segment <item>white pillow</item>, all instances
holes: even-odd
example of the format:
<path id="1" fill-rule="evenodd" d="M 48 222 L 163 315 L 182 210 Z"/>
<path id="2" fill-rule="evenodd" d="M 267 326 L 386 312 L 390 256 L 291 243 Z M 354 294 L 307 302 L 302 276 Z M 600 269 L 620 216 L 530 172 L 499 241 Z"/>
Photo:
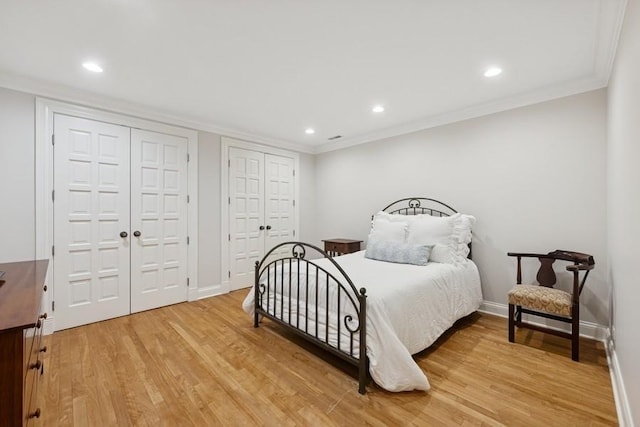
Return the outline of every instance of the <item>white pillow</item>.
<path id="1" fill-rule="evenodd" d="M 424 244 L 435 245 L 431 253 L 430 261 L 445 263 L 455 263 L 467 257 L 469 253 L 469 249 L 468 245 L 471 241 L 472 237 L 472 228 L 476 220 L 474 216 L 457 213 L 448 217 L 434 217 L 427 215 L 420 215 L 410 224 L 407 242 L 413 244 Z"/>
<path id="2" fill-rule="evenodd" d="M 409 226 L 409 234 L 407 240 L 408 244 L 424 244 L 434 246 L 430 258 L 431 261 L 443 263 L 455 263 L 457 254 L 458 242 L 453 240 L 453 234 L 455 223 L 459 220 L 460 214 L 455 214 L 447 217 L 438 217 L 427 215 L 416 216 Z"/>
<path id="3" fill-rule="evenodd" d="M 406 222 L 393 222 L 380 218 L 375 218 L 373 222 L 373 226 L 368 239 L 374 238 L 379 240 L 402 243 L 406 242 L 408 227 Z"/>
<path id="4" fill-rule="evenodd" d="M 456 246 L 455 250 L 456 254 L 465 258 L 468 256 L 470 250 L 468 246 L 472 239 L 472 229 L 477 219 L 471 215 L 461 214 L 458 219 L 454 224 L 454 226 L 452 238 Z"/>

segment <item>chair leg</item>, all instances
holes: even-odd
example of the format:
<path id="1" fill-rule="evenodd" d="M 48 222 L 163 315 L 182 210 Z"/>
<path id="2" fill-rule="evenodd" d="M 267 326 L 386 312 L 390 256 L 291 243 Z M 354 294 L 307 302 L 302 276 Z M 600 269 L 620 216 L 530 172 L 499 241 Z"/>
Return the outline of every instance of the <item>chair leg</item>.
<path id="1" fill-rule="evenodd" d="M 508 336 L 509 342 L 514 342 L 514 331 L 515 327 L 514 322 L 514 305 L 509 303 L 508 308 Z"/>
<path id="2" fill-rule="evenodd" d="M 573 305 L 572 310 L 572 342 L 571 346 L 572 350 L 572 360 L 579 361 L 579 305 Z"/>

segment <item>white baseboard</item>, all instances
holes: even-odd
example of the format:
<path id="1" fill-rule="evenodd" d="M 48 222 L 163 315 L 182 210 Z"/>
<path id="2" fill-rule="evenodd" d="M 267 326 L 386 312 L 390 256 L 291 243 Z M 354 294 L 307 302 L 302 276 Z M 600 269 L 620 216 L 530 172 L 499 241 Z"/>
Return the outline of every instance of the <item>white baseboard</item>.
<path id="1" fill-rule="evenodd" d="M 202 287 L 194 288 L 189 289 L 188 301 L 194 301 L 219 295 L 227 293 L 229 290 L 220 284 Z"/>
<path id="2" fill-rule="evenodd" d="M 618 419 L 620 427 L 634 427 L 631 411 L 616 353 L 610 337 L 609 328 L 590 322 L 580 321 L 580 336 L 600 341 L 604 343 L 611 379 Z M 508 317 L 508 305 L 489 301 L 483 301 L 478 311 L 506 318 Z M 555 329 L 569 331 L 568 326 L 566 330 L 561 327 L 557 327 L 536 321 L 531 321 L 531 316 L 524 315 L 523 319 L 531 323 Z"/>
<path id="3" fill-rule="evenodd" d="M 605 343 L 605 349 L 607 357 L 607 361 L 610 369 L 611 380 L 617 412 L 619 427 L 633 427 L 634 425 L 630 406 L 617 356 L 611 337 L 608 337 Z"/>
<path id="4" fill-rule="evenodd" d="M 591 322 L 581 321 L 580 324 L 580 336 L 587 338 L 593 339 L 604 343 L 609 335 L 608 328 Z M 489 301 L 483 301 L 478 311 L 485 313 L 496 315 L 502 317 L 507 318 L 508 314 L 508 305 Z M 541 318 L 523 315 L 523 320 L 533 324 L 553 329 L 569 332 L 569 327 L 564 325 L 560 322 L 549 320 L 549 322 L 541 322 Z"/>

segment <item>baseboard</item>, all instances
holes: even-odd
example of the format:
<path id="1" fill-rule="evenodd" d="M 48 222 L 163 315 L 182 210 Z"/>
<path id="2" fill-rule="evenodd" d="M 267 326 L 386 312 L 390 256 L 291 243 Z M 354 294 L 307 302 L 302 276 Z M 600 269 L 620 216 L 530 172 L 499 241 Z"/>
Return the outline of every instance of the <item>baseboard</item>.
<path id="1" fill-rule="evenodd" d="M 580 324 L 580 336 L 587 338 L 592 339 L 606 343 L 607 338 L 609 335 L 608 328 L 591 322 L 581 321 Z M 502 317 L 507 318 L 508 314 L 508 305 L 489 301 L 483 301 L 478 311 Z M 523 320 L 533 324 L 546 327 L 552 329 L 560 330 L 565 332 L 569 332 L 569 327 L 561 324 L 560 322 L 554 322 L 554 324 L 544 323 L 540 322 L 540 318 L 532 317 L 533 316 L 523 315 Z"/>
<path id="2" fill-rule="evenodd" d="M 607 357 L 607 361 L 610 369 L 611 380 L 617 412 L 619 427 L 633 427 L 634 423 L 632 417 L 631 409 L 621 373 L 616 351 L 610 336 L 609 336 L 605 342 L 605 349 Z"/>
<path id="3" fill-rule="evenodd" d="M 220 284 L 216 285 L 212 285 L 203 287 L 193 288 L 189 289 L 188 301 L 193 301 L 197 300 L 211 297 L 223 294 L 228 293 L 228 289 L 226 289 L 223 285 Z"/>

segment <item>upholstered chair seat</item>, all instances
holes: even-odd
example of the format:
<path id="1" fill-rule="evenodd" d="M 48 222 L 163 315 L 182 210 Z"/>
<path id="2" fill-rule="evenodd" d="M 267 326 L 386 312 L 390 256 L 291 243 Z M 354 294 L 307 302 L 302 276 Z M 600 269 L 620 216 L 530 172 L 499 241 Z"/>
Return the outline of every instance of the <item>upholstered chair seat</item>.
<path id="1" fill-rule="evenodd" d="M 520 306 L 535 310 L 543 311 L 559 315 L 567 316 L 571 316 L 572 298 L 571 294 L 562 290 L 536 285 L 517 285 L 508 292 L 508 303 L 513 305 Z"/>

